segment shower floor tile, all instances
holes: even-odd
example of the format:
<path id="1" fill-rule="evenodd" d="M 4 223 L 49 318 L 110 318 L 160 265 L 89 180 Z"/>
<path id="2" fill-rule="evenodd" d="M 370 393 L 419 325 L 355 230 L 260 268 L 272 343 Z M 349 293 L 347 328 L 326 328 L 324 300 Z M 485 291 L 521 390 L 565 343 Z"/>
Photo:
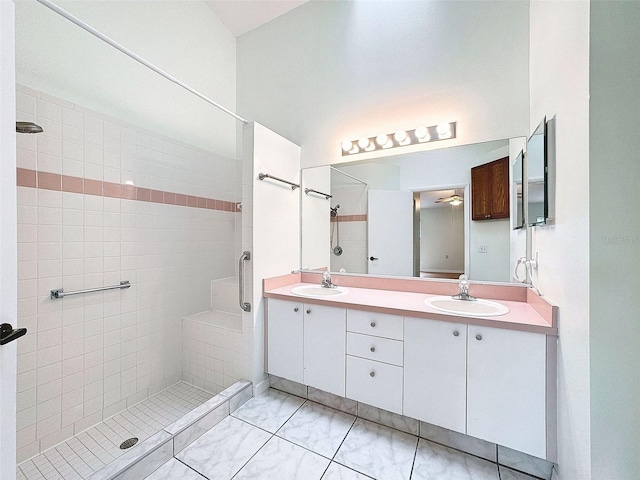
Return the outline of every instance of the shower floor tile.
<path id="1" fill-rule="evenodd" d="M 179 382 L 165 390 L 115 415 L 62 443 L 18 465 L 17 472 L 17 480 L 81 480 L 89 477 L 96 471 L 119 457 L 127 451 L 119 448 L 120 444 L 128 438 L 137 437 L 140 443 L 172 423 L 182 416 L 211 398 L 213 394 L 183 382 Z"/>

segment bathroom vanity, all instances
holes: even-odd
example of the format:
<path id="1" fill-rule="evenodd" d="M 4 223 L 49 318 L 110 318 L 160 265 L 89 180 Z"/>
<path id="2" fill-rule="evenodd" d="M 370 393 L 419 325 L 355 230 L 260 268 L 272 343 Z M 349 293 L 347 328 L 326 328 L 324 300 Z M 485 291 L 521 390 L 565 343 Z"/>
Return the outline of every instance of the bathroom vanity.
<path id="1" fill-rule="evenodd" d="M 437 296 L 447 297 L 457 292 L 457 283 L 340 276 L 339 281 L 343 291 L 333 295 L 319 289 L 321 275 L 302 273 L 265 280 L 265 295 L 268 299 L 266 321 L 266 369 L 268 373 L 347 398 L 549 460 L 555 461 L 555 429 L 557 309 L 527 288 L 490 285 L 472 285 L 472 294 L 507 307 L 508 312 L 498 317 L 481 313 L 455 314 L 433 308 L 429 300 Z"/>

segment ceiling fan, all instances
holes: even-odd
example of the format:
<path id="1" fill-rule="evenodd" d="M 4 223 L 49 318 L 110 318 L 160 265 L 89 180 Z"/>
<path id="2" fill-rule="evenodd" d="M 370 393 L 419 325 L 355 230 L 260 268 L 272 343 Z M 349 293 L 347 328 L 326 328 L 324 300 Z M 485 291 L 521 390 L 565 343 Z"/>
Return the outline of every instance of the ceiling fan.
<path id="1" fill-rule="evenodd" d="M 448 197 L 443 197 L 439 198 L 434 202 L 437 203 L 449 203 L 453 206 L 457 206 L 462 204 L 464 200 L 462 196 L 457 194 L 456 192 Z"/>

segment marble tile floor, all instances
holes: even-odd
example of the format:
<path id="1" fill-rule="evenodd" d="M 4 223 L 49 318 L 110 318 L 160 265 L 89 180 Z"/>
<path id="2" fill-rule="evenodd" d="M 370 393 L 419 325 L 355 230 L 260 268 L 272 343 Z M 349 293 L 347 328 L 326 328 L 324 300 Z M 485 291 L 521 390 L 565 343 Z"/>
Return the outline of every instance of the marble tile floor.
<path id="1" fill-rule="evenodd" d="M 172 386 L 76 435 L 70 439 L 18 465 L 16 480 L 78 480 L 87 478 L 95 472 L 128 451 L 119 448 L 120 444 L 128 438 L 137 437 L 141 442 L 163 429 L 190 411 L 208 400 L 214 395 L 184 382 L 180 382 Z"/>
<path id="2" fill-rule="evenodd" d="M 241 479 L 262 480 L 371 480 L 535 480 L 532 477 L 497 464 L 355 416 L 290 394 L 271 389 L 265 393 L 250 400 L 146 478 L 146 480 L 169 480 L 177 478 L 184 480 L 237 480 Z"/>

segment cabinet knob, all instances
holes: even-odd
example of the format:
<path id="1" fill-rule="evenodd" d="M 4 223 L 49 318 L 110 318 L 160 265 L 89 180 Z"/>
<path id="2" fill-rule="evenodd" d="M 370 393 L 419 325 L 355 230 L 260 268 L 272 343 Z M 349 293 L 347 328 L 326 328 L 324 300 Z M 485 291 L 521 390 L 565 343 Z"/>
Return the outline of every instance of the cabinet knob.
<path id="1" fill-rule="evenodd" d="M 376 326 L 376 323 L 375 322 L 371 322 L 370 325 L 372 328 Z"/>
<path id="2" fill-rule="evenodd" d="M 490 214 L 486 214 L 485 217 L 485 218 L 489 218 L 492 216 Z"/>
<path id="3" fill-rule="evenodd" d="M 375 352 L 376 349 L 375 346 L 371 346 L 370 349 L 371 352 Z"/>
<path id="4" fill-rule="evenodd" d="M 310 308 L 309 310 L 308 308 L 306 311 L 307 314 L 310 314 L 311 312 Z"/>
<path id="5" fill-rule="evenodd" d="M 478 341 L 482 340 L 482 336 L 481 334 L 477 334 L 475 337 Z"/>
<path id="6" fill-rule="evenodd" d="M 459 330 L 458 332 L 457 330 L 453 332 L 453 336 L 458 337 L 459 335 Z"/>
<path id="7" fill-rule="evenodd" d="M 373 371 L 371 371 L 370 374 L 371 377 L 375 377 L 375 372 Z"/>
<path id="8" fill-rule="evenodd" d="M 297 313 L 299 310 L 298 306 L 297 308 L 296 306 L 294 309 L 294 313 L 295 311 Z"/>

